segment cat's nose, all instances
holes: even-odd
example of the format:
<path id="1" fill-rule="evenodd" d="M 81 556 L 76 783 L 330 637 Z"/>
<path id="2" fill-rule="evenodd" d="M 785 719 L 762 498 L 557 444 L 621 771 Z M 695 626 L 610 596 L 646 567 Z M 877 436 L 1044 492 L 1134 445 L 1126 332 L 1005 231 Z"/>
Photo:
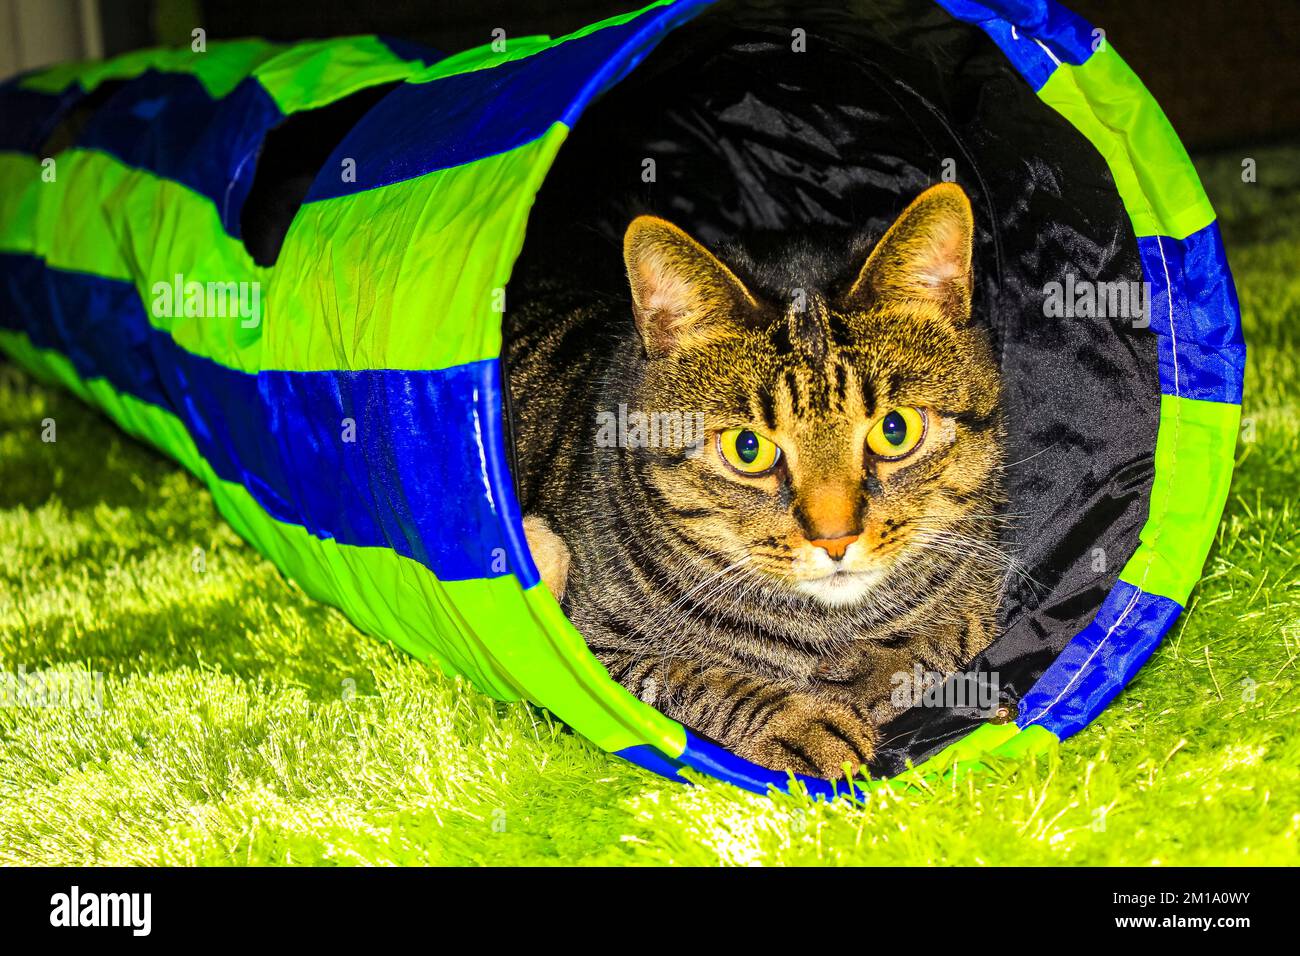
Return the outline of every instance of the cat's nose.
<path id="1" fill-rule="evenodd" d="M 825 550 L 832 559 L 839 560 L 844 556 L 849 546 L 859 538 L 860 534 L 852 534 L 830 539 L 816 539 L 809 542 L 813 546 Z"/>

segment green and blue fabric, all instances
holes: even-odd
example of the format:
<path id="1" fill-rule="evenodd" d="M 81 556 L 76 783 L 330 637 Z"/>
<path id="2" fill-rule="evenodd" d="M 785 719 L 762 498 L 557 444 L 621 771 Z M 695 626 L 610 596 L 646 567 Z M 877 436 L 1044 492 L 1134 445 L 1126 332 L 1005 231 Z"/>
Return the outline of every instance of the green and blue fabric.
<path id="1" fill-rule="evenodd" d="M 789 786 L 789 778 L 742 761 L 657 712 L 612 681 L 542 584 L 524 541 L 502 425 L 501 308 L 534 197 L 567 134 L 593 100 L 639 64 L 665 34 L 708 9 L 704 0 L 677 0 L 597 23 L 568 37 L 511 39 L 503 52 L 487 46 L 448 57 L 370 36 L 282 46 L 256 41 L 214 44 L 204 53 L 164 50 L 34 72 L 0 86 L 0 347 L 33 372 L 65 386 L 197 474 L 235 530 L 316 598 L 338 606 L 365 632 L 385 639 L 504 700 L 523 698 L 544 706 L 600 747 L 672 777 L 685 766 L 758 791 Z M 1244 354 L 1237 302 L 1212 211 L 1176 135 L 1139 81 L 1088 25 L 1049 0 L 937 0 L 951 15 L 985 29 L 1031 86 L 1104 155 L 1132 222 L 1152 296 L 1151 332 L 1159 337 L 1161 413 L 1150 514 L 1138 547 L 1100 611 L 1023 698 L 1017 723 L 983 727 L 920 768 L 923 773 L 992 754 L 1032 753 L 1086 726 L 1137 671 L 1181 612 L 1200 573 L 1225 502 L 1239 417 Z M 288 115 L 328 104 L 370 85 L 399 82 L 341 142 L 312 185 L 273 267 L 256 265 L 240 240 L 240 213 L 264 135 Z M 258 283 L 263 308 L 254 322 L 218 321 L 152 308 L 155 286 L 181 276 L 185 282 Z M 52 179 L 38 149 L 67 112 L 104 82 L 127 80 L 55 159 Z M 812 794 L 834 794 L 832 784 L 805 779 Z"/>

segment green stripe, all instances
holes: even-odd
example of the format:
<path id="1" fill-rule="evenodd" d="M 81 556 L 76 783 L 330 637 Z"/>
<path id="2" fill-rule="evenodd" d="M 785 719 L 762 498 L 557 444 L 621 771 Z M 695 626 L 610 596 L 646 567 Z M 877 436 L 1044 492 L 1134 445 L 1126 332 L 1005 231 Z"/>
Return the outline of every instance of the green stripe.
<path id="1" fill-rule="evenodd" d="M 271 287 L 271 272 L 256 266 L 240 241 L 224 233 L 213 201 L 180 184 L 128 166 L 113 157 L 96 151 L 73 149 L 56 156 L 56 182 L 41 181 L 41 165 L 35 158 L 0 152 L 0 194 L 0 250 L 41 256 L 52 267 L 131 282 L 138 289 L 153 326 L 168 331 L 182 348 L 242 371 L 257 371 L 263 323 L 245 329 L 240 316 L 184 316 L 155 309 L 155 283 L 172 284 L 177 273 L 187 282 L 257 282 L 264 297 Z"/>
<path id="2" fill-rule="evenodd" d="M 0 152 L 0 252 L 32 254 L 35 248 L 35 234 L 40 193 L 42 166 L 35 157 L 11 152 Z"/>
<path id="3" fill-rule="evenodd" d="M 304 527 L 272 520 L 241 485 L 219 479 L 199 452 L 181 421 L 161 408 L 116 391 L 105 380 L 82 380 L 64 355 L 35 347 L 25 335 L 0 329 L 0 348 L 40 377 L 64 387 L 104 412 L 128 433 L 150 443 L 178 461 L 207 485 L 219 510 L 235 531 L 297 582 L 313 598 L 339 607 L 362 631 L 391 641 L 416 658 L 437 664 L 448 674 L 465 676 L 484 692 L 505 701 L 523 697 L 545 706 L 589 740 L 609 752 L 648 743 L 676 757 L 685 747 L 683 729 L 614 683 L 542 584 L 524 592 L 514 577 L 442 582 L 422 565 L 385 548 L 355 547 L 313 537 Z"/>
<path id="4" fill-rule="evenodd" d="M 524 238 L 533 197 L 569 130 L 557 123 L 542 138 L 508 152 L 352 196 L 306 204 L 295 219 L 275 267 L 258 268 L 240 241 L 223 232 L 215 204 L 182 185 L 124 165 L 105 153 L 72 149 L 57 157 L 57 181 L 43 183 L 38 160 L 1 152 L 0 250 L 40 255 L 52 266 L 131 282 L 137 286 L 153 326 L 170 332 L 181 347 L 238 370 L 439 369 L 499 356 L 501 347 L 499 304 Z M 239 317 L 170 316 L 154 309 L 156 283 L 170 284 L 178 273 L 188 282 L 260 282 L 263 318 L 259 326 L 245 328 Z M 376 248 L 403 250 L 401 255 L 376 256 Z"/>
<path id="5" fill-rule="evenodd" d="M 968 764 L 978 763 L 981 757 L 1004 745 L 1020 733 L 1020 729 L 1013 723 L 998 724 L 986 723 L 979 726 L 964 737 L 949 745 L 915 768 L 915 772 L 923 774 L 951 768 L 955 763 Z"/>
<path id="6" fill-rule="evenodd" d="M 1059 738 L 1049 730 L 1036 724 L 1024 729 L 989 750 L 987 756 L 1000 759 L 1022 760 L 1051 752 L 1060 744 Z"/>
<path id="7" fill-rule="evenodd" d="M 569 130 L 557 122 L 539 139 L 507 152 L 371 190 L 305 205 L 293 222 L 270 280 L 265 337 L 259 368 L 283 370 L 323 370 L 345 368 L 439 369 L 500 356 L 502 295 L 522 246 L 533 198 Z M 376 249 L 394 250 L 390 255 L 376 255 Z"/>
<path id="8" fill-rule="evenodd" d="M 138 50 L 106 61 L 58 64 L 23 79 L 22 87 L 55 94 L 78 82 L 88 93 L 105 81 L 134 78 L 148 70 L 194 75 L 214 99 L 225 98 L 243 79 L 254 75 L 285 115 L 322 106 L 369 86 L 408 78 L 427 69 L 422 62 L 404 60 L 374 36 L 359 36 L 299 43 L 286 47 L 255 39 L 215 42 L 202 53 L 187 48 Z"/>
<path id="9" fill-rule="evenodd" d="M 1155 472 L 1147 520 L 1140 534 L 1140 546 L 1121 572 L 1120 579 L 1146 592 L 1167 597 L 1186 607 L 1190 592 L 1199 579 L 1224 508 L 1232 476 L 1234 451 L 1241 414 L 1241 406 L 1162 395 L 1158 434 L 1154 460 Z"/>
<path id="10" fill-rule="evenodd" d="M 873 780 L 866 789 L 894 786 L 898 784 L 912 785 L 928 789 L 938 782 L 955 780 L 962 774 L 989 770 L 991 761 L 1000 760 L 1021 761 L 1053 751 L 1059 744 L 1059 739 L 1049 731 L 1036 724 L 1022 730 L 1013 723 L 1003 724 L 986 723 L 979 726 L 964 737 L 951 744 L 919 765 L 892 778 Z"/>
<path id="11" fill-rule="evenodd" d="M 267 60 L 284 47 L 257 39 L 214 42 L 205 52 L 195 52 L 189 48 L 166 49 L 158 48 L 134 51 L 103 61 L 64 63 L 41 70 L 23 79 L 21 87 L 57 94 L 78 81 L 88 93 L 105 81 L 132 78 L 152 69 L 164 72 L 185 73 L 195 76 L 213 98 L 225 98 L 258 64 Z"/>
<path id="12" fill-rule="evenodd" d="M 685 751 L 686 735 L 682 726 L 632 695 L 627 689 L 613 680 L 543 583 L 524 591 L 538 634 L 497 632 L 491 636 L 492 646 L 511 673 L 527 691 L 525 697 L 545 706 L 602 749 L 612 752 L 639 744 L 650 744 L 673 758 Z"/>
<path id="13" fill-rule="evenodd" d="M 1117 52 L 1108 44 L 1080 66 L 1060 64 L 1038 94 L 1088 138 L 1105 159 L 1115 179 L 1116 186 L 1138 236 L 1159 235 L 1182 239 L 1213 222 L 1214 214 L 1187 153 L 1161 109 Z"/>
<path id="14" fill-rule="evenodd" d="M 1003 760 L 1022 761 L 1054 751 L 1061 741 L 1054 734 L 1037 724 L 1022 730 L 1015 723 L 999 724 L 985 723 L 916 766 L 891 778 L 874 779 L 865 784 L 854 783 L 855 789 L 868 791 L 899 786 L 929 790 L 939 783 L 956 781 L 964 774 L 988 771 L 992 761 Z"/>
<path id="15" fill-rule="evenodd" d="M 422 62 L 403 60 L 386 45 L 373 36 L 359 36 L 336 40 L 324 40 L 297 44 L 257 66 L 252 72 L 283 113 L 289 114 L 322 106 L 369 86 L 406 79 L 426 69 Z"/>

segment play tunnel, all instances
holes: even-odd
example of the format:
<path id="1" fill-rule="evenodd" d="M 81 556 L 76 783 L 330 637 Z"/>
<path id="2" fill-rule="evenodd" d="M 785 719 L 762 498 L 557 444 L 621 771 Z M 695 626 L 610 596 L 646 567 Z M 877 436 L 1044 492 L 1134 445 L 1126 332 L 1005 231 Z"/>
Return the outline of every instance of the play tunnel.
<path id="1" fill-rule="evenodd" d="M 644 704 L 609 677 L 539 579 L 520 527 L 503 363 L 502 318 L 559 271 L 612 296 L 622 288 L 618 241 L 631 213 L 657 211 L 708 243 L 760 229 L 882 232 L 912 196 L 941 179 L 961 183 L 976 210 L 974 315 L 990 329 L 1005 381 L 1009 547 L 1019 570 L 1003 592 L 998 639 L 968 665 L 967 675 L 997 677 L 997 710 L 917 704 L 883 727 L 875 774 L 1039 751 L 1087 726 L 1138 671 L 1187 604 L 1212 542 L 1231 479 L 1245 355 L 1235 294 L 1212 209 L 1170 124 L 1103 34 L 1050 0 L 888 0 L 837 5 L 717 4 L 680 0 L 605 20 L 561 39 L 504 37 L 452 56 L 373 36 L 279 45 L 248 39 L 29 72 L 0 86 L 0 345 L 20 366 L 73 392 L 198 475 L 233 528 L 313 597 L 339 607 L 359 627 L 503 700 L 526 699 L 549 710 L 598 746 L 670 777 L 687 767 L 757 791 L 789 786 L 788 776 L 749 764 Z M 835 792 L 827 781 L 803 779 L 814 795 Z"/>

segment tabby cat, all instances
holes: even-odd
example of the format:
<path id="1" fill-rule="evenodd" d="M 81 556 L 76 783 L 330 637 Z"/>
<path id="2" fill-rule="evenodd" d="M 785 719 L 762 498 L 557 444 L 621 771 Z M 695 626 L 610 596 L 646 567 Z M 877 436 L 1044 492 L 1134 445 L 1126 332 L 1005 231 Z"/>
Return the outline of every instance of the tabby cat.
<path id="1" fill-rule="evenodd" d="M 577 298 L 559 309 L 523 309 L 506 327 L 525 530 L 544 580 L 611 675 L 647 703 L 743 757 L 770 768 L 834 778 L 871 760 L 881 723 L 897 712 L 897 674 L 955 671 L 990 643 L 1003 571 L 998 542 L 1001 460 L 1000 380 L 986 333 L 971 320 L 973 216 L 961 187 L 940 183 L 917 196 L 860 264 L 803 245 L 765 263 L 734 249 L 719 258 L 662 218 L 638 216 L 625 231 L 624 252 L 634 322 Z M 679 413 L 703 424 L 704 442 L 597 441 L 598 422 L 630 411 Z"/>

